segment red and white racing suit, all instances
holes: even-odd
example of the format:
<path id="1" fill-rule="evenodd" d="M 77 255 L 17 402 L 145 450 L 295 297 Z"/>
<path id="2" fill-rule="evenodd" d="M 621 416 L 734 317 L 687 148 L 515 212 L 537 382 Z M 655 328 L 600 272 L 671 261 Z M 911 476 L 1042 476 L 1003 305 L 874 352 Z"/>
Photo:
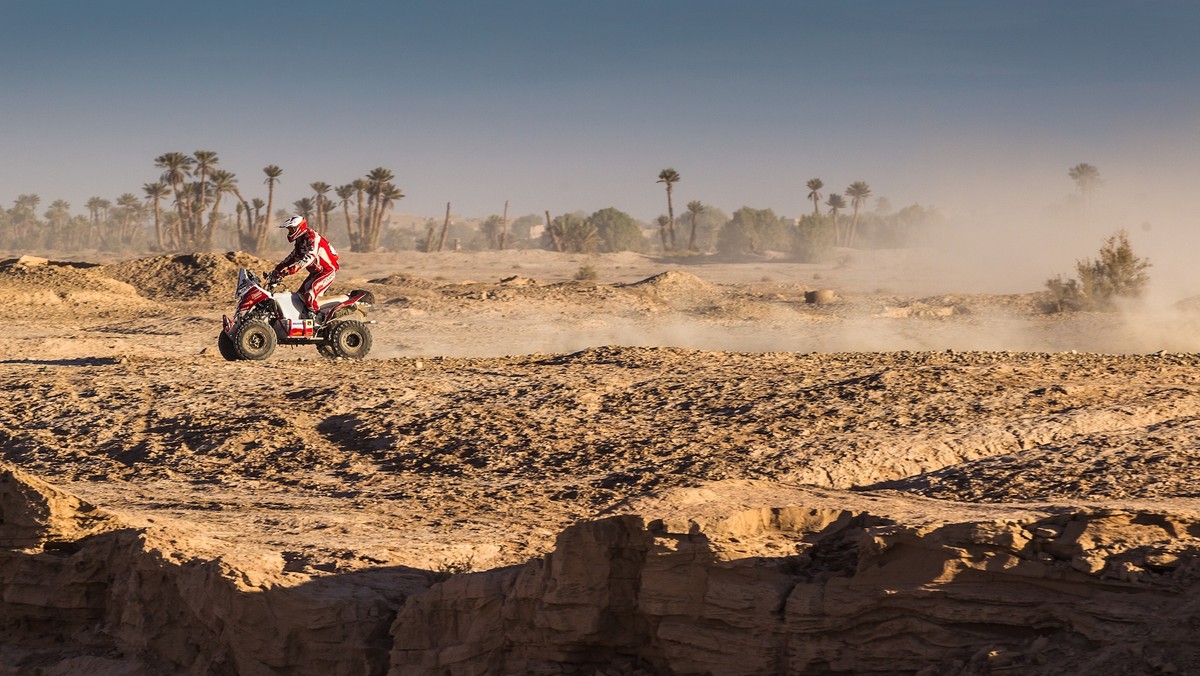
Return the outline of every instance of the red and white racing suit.
<path id="1" fill-rule="evenodd" d="M 333 281 L 339 266 L 337 252 L 327 240 L 311 229 L 306 224 L 287 239 L 294 244 L 293 251 L 275 267 L 271 277 L 279 279 L 295 273 L 304 267 L 309 272 L 308 276 L 302 284 L 299 291 L 311 312 L 315 315 L 319 308 L 318 299 Z"/>

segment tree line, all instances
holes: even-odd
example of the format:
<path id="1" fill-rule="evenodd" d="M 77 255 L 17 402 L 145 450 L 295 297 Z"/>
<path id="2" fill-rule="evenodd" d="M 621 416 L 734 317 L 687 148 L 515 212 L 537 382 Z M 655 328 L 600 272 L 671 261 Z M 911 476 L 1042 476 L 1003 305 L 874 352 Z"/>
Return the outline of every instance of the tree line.
<path id="1" fill-rule="evenodd" d="M 394 172 L 381 166 L 335 189 L 326 182 L 311 182 L 312 195 L 293 202 L 293 210 L 275 209 L 275 193 L 284 171 L 277 165 L 268 165 L 262 169 L 266 195 L 247 198 L 236 174 L 220 167 L 220 158 L 215 151 L 197 150 L 192 153 L 168 152 L 153 159 L 153 166 L 160 172 L 157 180 L 142 185 L 142 197 L 126 192 L 113 201 L 97 196 L 85 202 L 86 215 L 71 213 L 71 205 L 62 199 L 55 200 L 39 215 L 40 196 L 33 194 L 19 195 L 10 209 L 0 210 L 0 242 L 5 248 L 19 249 L 196 251 L 230 246 L 256 254 L 269 248 L 271 227 L 296 212 L 303 215 L 319 228 L 331 228 L 330 214 L 341 206 L 347 242 L 351 251 L 377 251 L 389 212 L 404 195 L 394 182 Z"/>
<path id="2" fill-rule="evenodd" d="M 273 213 L 275 189 L 284 172 L 278 165 L 268 165 L 262 169 L 267 193 L 266 200 L 256 197 L 249 200 L 243 195 L 235 173 L 218 168 L 219 158 L 216 152 L 198 150 L 190 155 L 179 152 L 166 153 L 154 159 L 155 167 L 162 169 L 160 180 L 143 186 L 147 201 L 153 204 L 154 226 L 157 248 L 161 250 L 205 250 L 212 247 L 214 234 L 222 224 L 233 229 L 239 249 L 258 254 L 265 249 L 273 217 L 278 221 L 293 213 L 301 214 L 319 229 L 328 230 L 330 213 L 340 205 L 344 212 L 349 248 L 353 251 L 372 251 L 378 248 L 379 238 L 387 212 L 405 195 L 394 183 L 392 170 L 380 167 L 335 189 L 328 183 L 321 181 L 310 183 L 313 196 L 293 202 L 294 212 Z M 236 199 L 232 221 L 220 212 L 222 197 L 228 193 Z M 164 198 L 173 197 L 173 210 L 164 218 L 160 203 Z M 329 197 L 332 190 L 338 200 Z"/>
<path id="3" fill-rule="evenodd" d="M 666 189 L 666 212 L 649 225 L 612 206 L 592 213 L 530 214 L 510 220 L 507 209 L 472 223 L 452 222 L 449 203 L 443 220 L 428 219 L 423 232 L 388 227 L 391 212 L 404 195 L 390 169 L 379 167 L 341 185 L 319 181 L 308 184 L 311 192 L 284 209 L 276 205 L 276 191 L 285 171 L 272 163 L 254 177 L 255 189 L 241 183 L 238 176 L 222 167 L 216 151 L 198 150 L 189 153 L 167 151 L 152 160 L 157 179 L 143 184 L 140 196 L 125 192 L 112 201 L 94 196 L 84 204 L 85 214 L 72 214 L 71 205 L 59 198 L 42 210 L 38 195 L 19 195 L 10 209 L 0 209 L 0 242 L 8 249 L 66 249 L 187 251 L 235 248 L 258 254 L 279 243 L 269 235 L 273 226 L 291 214 L 300 214 L 340 245 L 357 252 L 409 249 L 436 252 L 450 245 L 475 249 L 542 248 L 566 252 L 660 251 L 674 256 L 704 253 L 751 254 L 780 251 L 804 260 L 821 260 L 835 247 L 893 247 L 910 243 L 915 233 L 939 220 L 937 211 L 917 204 L 893 212 L 885 199 L 877 199 L 874 211 L 865 209 L 872 194 L 869 184 L 858 180 L 841 192 L 824 193 L 824 180 L 815 177 L 804 184 L 813 212 L 788 220 L 769 209 L 743 207 L 730 215 L 697 199 L 688 201 L 683 212 L 676 214 L 675 193 L 683 178 L 673 167 L 660 171 L 656 181 Z M 1084 179 L 1094 183 L 1099 178 L 1077 167 Z"/>

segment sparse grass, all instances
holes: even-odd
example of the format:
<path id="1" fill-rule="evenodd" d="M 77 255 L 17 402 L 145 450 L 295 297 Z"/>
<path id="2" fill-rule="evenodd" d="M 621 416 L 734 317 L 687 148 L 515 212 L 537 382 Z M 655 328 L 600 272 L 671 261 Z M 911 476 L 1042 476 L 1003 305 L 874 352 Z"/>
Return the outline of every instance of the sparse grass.
<path id="1" fill-rule="evenodd" d="M 594 281 L 598 279 L 598 273 L 592 265 L 585 264 L 577 270 L 574 276 L 574 280 L 579 281 Z"/>
<path id="2" fill-rule="evenodd" d="M 435 569 L 429 573 L 431 581 L 435 583 L 443 582 L 455 575 L 469 573 L 474 570 L 473 553 L 465 558 L 455 560 L 447 559 L 440 561 Z"/>

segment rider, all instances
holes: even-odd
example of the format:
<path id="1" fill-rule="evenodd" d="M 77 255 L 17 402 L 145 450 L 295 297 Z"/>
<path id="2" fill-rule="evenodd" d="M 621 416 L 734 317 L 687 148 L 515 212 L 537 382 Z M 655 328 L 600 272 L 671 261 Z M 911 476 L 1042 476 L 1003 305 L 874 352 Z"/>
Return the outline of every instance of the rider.
<path id="1" fill-rule="evenodd" d="M 299 291 L 305 302 L 310 315 L 318 322 L 325 319 L 320 316 L 318 299 L 333 281 L 339 266 L 337 252 L 327 240 L 309 227 L 306 220 L 300 216 L 293 216 L 284 221 L 279 227 L 287 229 L 287 238 L 294 246 L 292 252 L 275 267 L 269 278 L 270 283 L 277 283 L 283 278 L 306 268 L 309 274 L 302 284 Z"/>

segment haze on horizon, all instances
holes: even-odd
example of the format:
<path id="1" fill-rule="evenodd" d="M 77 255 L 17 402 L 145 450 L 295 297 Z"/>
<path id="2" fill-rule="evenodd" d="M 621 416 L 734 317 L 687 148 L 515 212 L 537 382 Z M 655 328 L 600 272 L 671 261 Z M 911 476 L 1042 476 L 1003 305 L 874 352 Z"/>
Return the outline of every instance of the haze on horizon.
<path id="1" fill-rule="evenodd" d="M 1184 0 L 972 3 L 938 0 L 911 3 L 682 0 L 577 3 L 537 0 L 400 4 L 358 0 L 331 8 L 311 0 L 174 4 L 16 0 L 0 10 L 13 35 L 1 43 L 6 124 L 0 127 L 0 198 L 6 205 L 23 192 L 67 200 L 78 213 L 90 195 L 113 197 L 159 178 L 152 158 L 169 151 L 215 150 L 248 194 L 263 192 L 261 167 L 275 163 L 285 170 L 275 204 L 290 205 L 314 181 L 343 184 L 379 165 L 391 168 L 406 196 L 395 211 L 434 217 L 451 201 L 455 212 L 471 218 L 499 212 L 508 199 L 511 215 L 617 208 L 647 222 L 666 211 L 658 171 L 673 166 L 683 177 L 674 189 L 677 208 L 694 198 L 729 212 L 746 205 L 792 216 L 808 211 L 804 181 L 819 176 L 833 192 L 861 179 L 896 208 L 919 202 L 948 212 L 965 246 L 1020 241 L 1054 227 L 1054 209 L 1072 197 L 1067 168 L 1084 161 L 1102 170 L 1105 195 L 1095 240 L 1112 226 L 1153 233 L 1166 253 L 1194 243 L 1193 208 L 1184 198 L 1200 180 L 1200 66 L 1194 55 L 1200 7 Z"/>

